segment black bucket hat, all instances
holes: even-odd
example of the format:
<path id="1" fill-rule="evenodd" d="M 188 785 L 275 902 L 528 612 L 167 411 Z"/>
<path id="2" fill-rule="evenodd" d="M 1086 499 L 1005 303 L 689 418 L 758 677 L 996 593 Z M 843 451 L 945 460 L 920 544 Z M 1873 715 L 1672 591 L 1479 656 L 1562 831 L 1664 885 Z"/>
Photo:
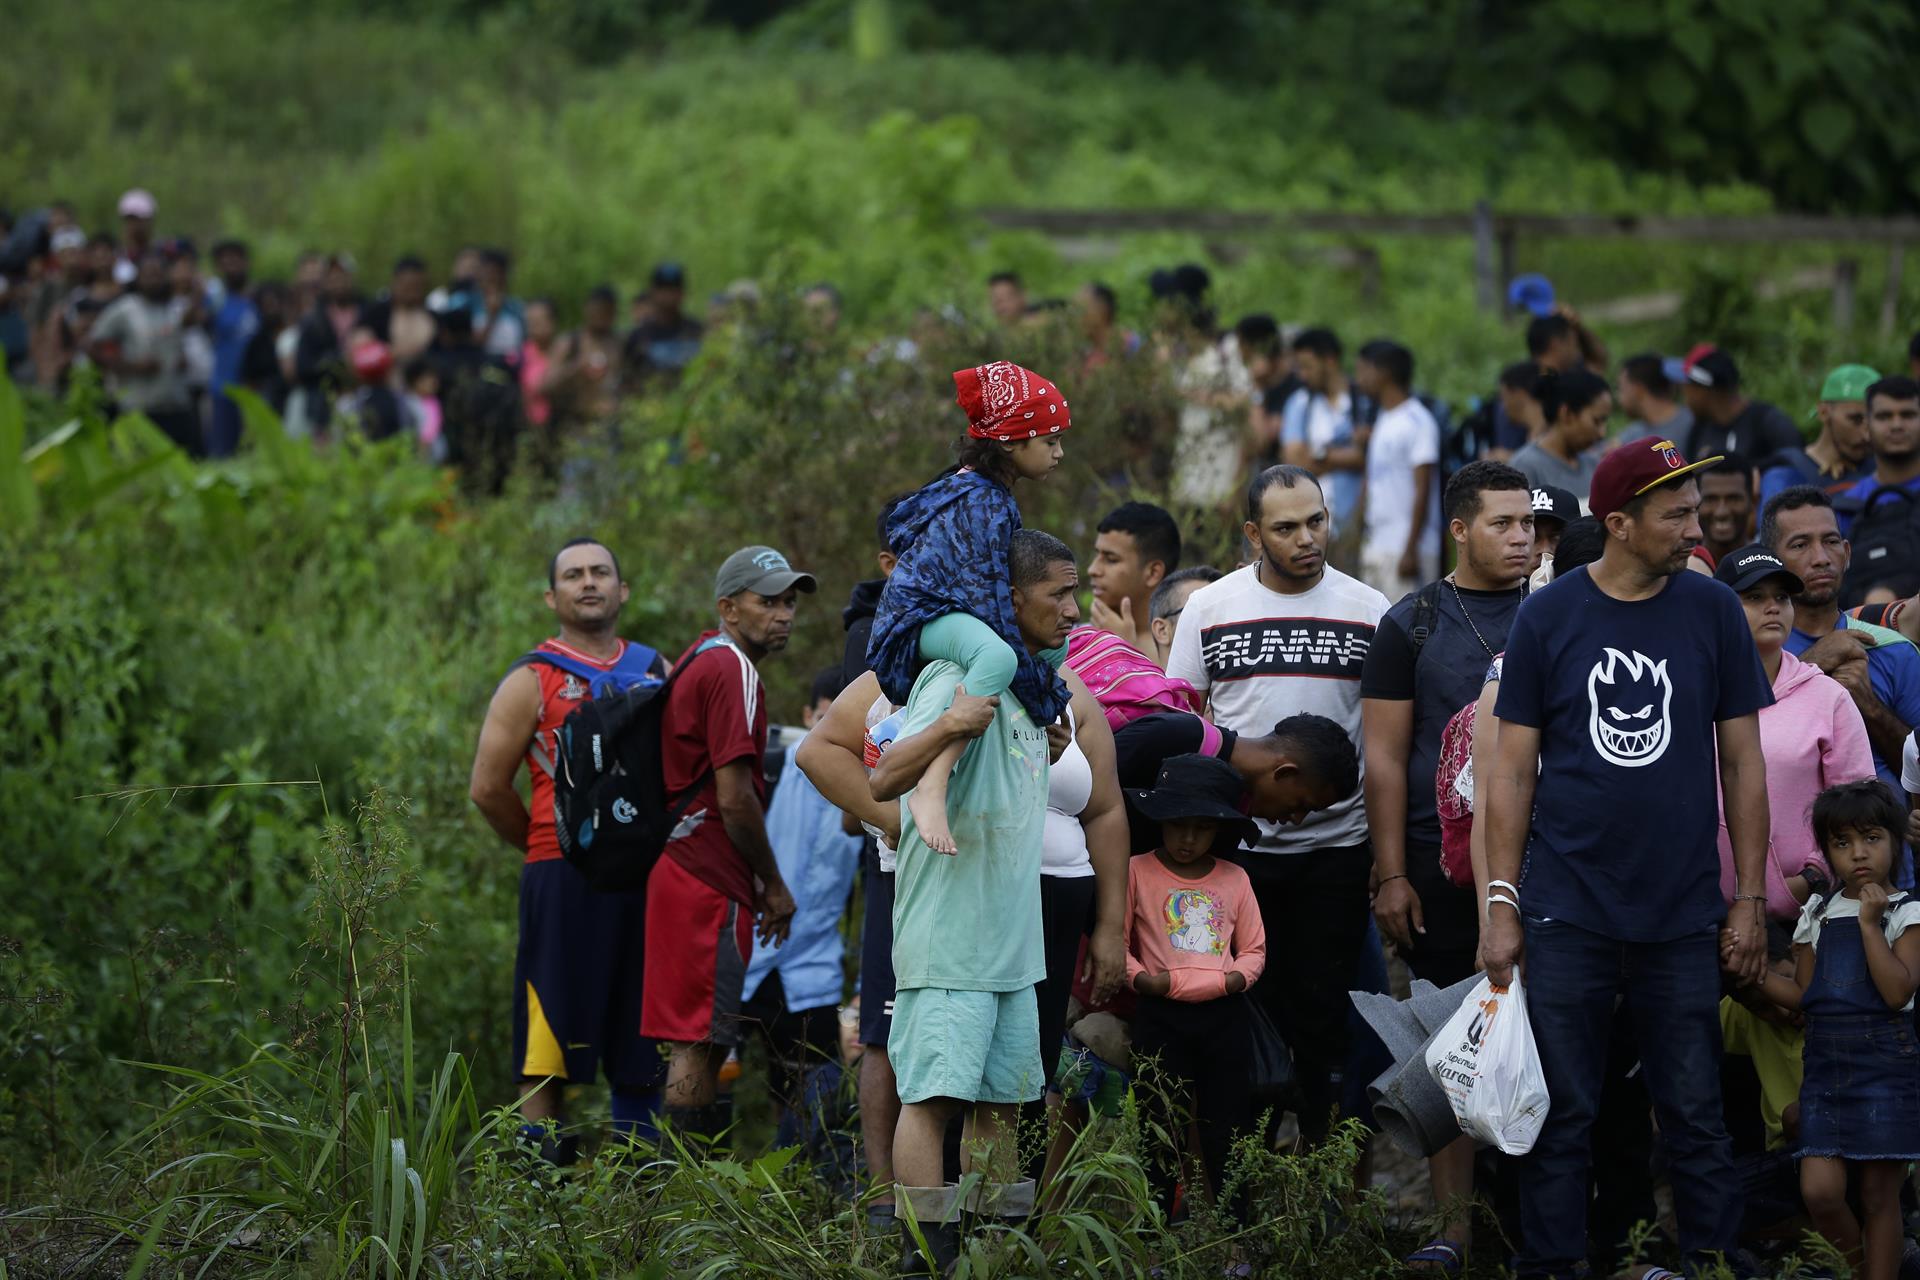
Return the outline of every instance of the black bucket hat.
<path id="1" fill-rule="evenodd" d="M 1172 757 L 1163 763 L 1153 789 L 1127 791 L 1128 798 L 1139 813 L 1156 822 L 1209 818 L 1224 823 L 1222 833 L 1250 840 L 1258 838 L 1258 827 L 1247 817 L 1242 806 L 1245 794 L 1245 782 L 1233 767 L 1217 757 L 1195 753 Z"/>

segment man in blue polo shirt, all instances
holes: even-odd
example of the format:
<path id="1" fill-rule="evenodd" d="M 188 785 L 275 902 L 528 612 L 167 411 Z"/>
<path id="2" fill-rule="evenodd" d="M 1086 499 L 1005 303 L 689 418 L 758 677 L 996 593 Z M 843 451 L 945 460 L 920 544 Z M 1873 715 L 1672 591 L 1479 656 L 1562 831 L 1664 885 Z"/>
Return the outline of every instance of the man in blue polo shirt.
<path id="1" fill-rule="evenodd" d="M 1866 724 L 1878 777 L 1899 792 L 1903 744 L 1915 725 L 1920 724 L 1920 651 L 1901 634 L 1852 618 L 1838 607 L 1840 586 L 1851 560 L 1851 546 L 1840 533 L 1833 499 L 1815 485 L 1786 488 L 1764 506 L 1758 537 L 1803 582 L 1803 591 L 1794 598 L 1794 625 L 1785 649 L 1836 679 L 1847 689 Z M 1894 881 L 1903 888 L 1914 884 L 1911 856 L 1902 849 Z"/>
<path id="2" fill-rule="evenodd" d="M 1804 591 L 1795 597 L 1794 628 L 1786 643 L 1787 651 L 1817 666 L 1847 687 L 1864 719 L 1873 748 L 1878 776 L 1891 786 L 1898 787 L 1901 752 L 1906 737 L 1920 720 L 1920 651 L 1901 636 L 1848 616 L 1838 606 L 1839 588 L 1851 561 L 1851 547 L 1839 530 L 1833 499 L 1815 485 L 1794 486 L 1775 496 L 1763 509 L 1758 538 L 1804 583 Z"/>
<path id="3" fill-rule="evenodd" d="M 1920 500 L 1920 382 L 1896 374 L 1873 382 L 1864 392 L 1868 435 L 1874 462 L 1873 471 L 1836 496 L 1841 534 L 1852 538 L 1854 522 L 1864 519 L 1869 507 L 1896 500 L 1887 490 L 1903 492 L 1909 499 Z"/>

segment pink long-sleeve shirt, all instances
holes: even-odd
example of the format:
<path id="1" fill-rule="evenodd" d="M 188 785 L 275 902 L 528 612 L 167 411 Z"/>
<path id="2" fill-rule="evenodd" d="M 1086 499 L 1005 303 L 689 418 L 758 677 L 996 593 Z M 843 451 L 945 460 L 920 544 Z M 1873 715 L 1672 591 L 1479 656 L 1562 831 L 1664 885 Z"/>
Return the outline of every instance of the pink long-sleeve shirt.
<path id="1" fill-rule="evenodd" d="M 1129 986 L 1139 973 L 1170 975 L 1169 998 L 1193 1002 L 1205 1002 L 1226 995 L 1228 974 L 1240 973 L 1250 988 L 1265 969 L 1265 936 L 1261 916 L 1246 873 L 1238 866 L 1217 858 L 1207 875 L 1191 880 L 1169 869 L 1154 852 L 1132 857 L 1129 874 L 1130 904 L 1125 926 Z"/>
<path id="2" fill-rule="evenodd" d="M 1812 833 L 1809 814 L 1812 801 L 1823 789 L 1840 783 L 1874 778 L 1875 766 L 1863 719 L 1844 687 L 1812 665 L 1784 652 L 1773 686 L 1775 702 L 1758 713 L 1765 767 L 1771 830 L 1764 880 L 1768 915 L 1784 921 L 1796 919 L 1802 909 L 1785 882 L 1811 865 L 1823 865 L 1823 856 Z M 1722 894 L 1730 903 L 1735 891 L 1735 873 L 1722 796 L 1719 843 Z"/>

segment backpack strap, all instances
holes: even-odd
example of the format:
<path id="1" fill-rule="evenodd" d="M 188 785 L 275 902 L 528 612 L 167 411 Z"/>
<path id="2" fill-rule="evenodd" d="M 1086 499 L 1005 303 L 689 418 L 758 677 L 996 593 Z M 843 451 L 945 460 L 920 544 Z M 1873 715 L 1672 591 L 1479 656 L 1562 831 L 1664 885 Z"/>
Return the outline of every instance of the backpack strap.
<path id="1" fill-rule="evenodd" d="M 1861 506 L 1861 515 L 1866 515 L 1874 511 L 1884 498 L 1895 497 L 1911 511 L 1916 505 L 1914 495 L 1908 490 L 1899 486 L 1878 486 L 1868 494 Z"/>
<path id="2" fill-rule="evenodd" d="M 604 669 L 593 667 L 564 655 L 536 648 L 516 659 L 509 667 L 508 673 L 537 664 L 544 664 L 576 676 L 591 685 L 595 679 L 607 673 Z"/>
<path id="3" fill-rule="evenodd" d="M 555 652 L 537 648 L 524 654 L 510 665 L 508 673 L 539 662 L 581 678 L 591 688 L 606 681 L 609 676 L 617 675 L 634 679 L 649 678 L 648 673 L 660 657 L 658 651 L 640 642 L 628 641 L 620 660 L 610 669 L 594 666 Z"/>
<path id="4" fill-rule="evenodd" d="M 619 663 L 612 669 L 594 667 L 561 654 L 537 648 L 522 655 L 509 666 L 506 674 L 537 664 L 547 665 L 580 678 L 592 689 L 595 683 L 616 672 L 631 675 L 636 669 L 643 674 L 650 670 L 659 657 L 658 651 L 639 642 L 629 641 Z M 557 775 L 557 760 L 547 752 L 537 733 L 529 750 L 530 757 L 551 779 Z"/>
<path id="5" fill-rule="evenodd" d="M 1430 640 L 1437 620 L 1440 582 L 1436 581 L 1421 587 L 1414 597 L 1414 607 L 1408 636 L 1413 648 L 1416 661 L 1425 644 Z"/>

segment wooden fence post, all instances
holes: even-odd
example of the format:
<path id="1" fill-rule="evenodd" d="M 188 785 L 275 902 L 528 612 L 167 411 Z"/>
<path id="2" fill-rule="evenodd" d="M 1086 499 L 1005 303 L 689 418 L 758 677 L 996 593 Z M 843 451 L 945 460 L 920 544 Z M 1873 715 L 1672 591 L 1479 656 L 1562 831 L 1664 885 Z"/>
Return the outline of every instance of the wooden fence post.
<path id="1" fill-rule="evenodd" d="M 1494 263 L 1493 224 L 1490 208 L 1486 200 L 1475 203 L 1472 218 L 1472 228 L 1476 303 L 1481 312 L 1493 312 L 1500 306 L 1505 284 L 1494 280 Z"/>
<path id="2" fill-rule="evenodd" d="M 1904 254 L 1905 244 L 1897 239 L 1889 248 L 1879 318 L 1879 336 L 1884 341 L 1894 336 L 1899 301 L 1903 282 Z"/>
<path id="3" fill-rule="evenodd" d="M 1851 329 L 1854 315 L 1859 267 L 1858 259 L 1851 257 L 1843 257 L 1836 262 L 1834 271 L 1832 300 L 1833 326 L 1836 332 L 1845 332 Z"/>
<path id="4" fill-rule="evenodd" d="M 1498 250 L 1499 300 L 1502 316 L 1510 314 L 1512 309 L 1509 297 L 1509 289 L 1515 273 L 1516 245 L 1517 233 L 1514 227 L 1509 223 L 1500 227 L 1498 235 Z"/>

